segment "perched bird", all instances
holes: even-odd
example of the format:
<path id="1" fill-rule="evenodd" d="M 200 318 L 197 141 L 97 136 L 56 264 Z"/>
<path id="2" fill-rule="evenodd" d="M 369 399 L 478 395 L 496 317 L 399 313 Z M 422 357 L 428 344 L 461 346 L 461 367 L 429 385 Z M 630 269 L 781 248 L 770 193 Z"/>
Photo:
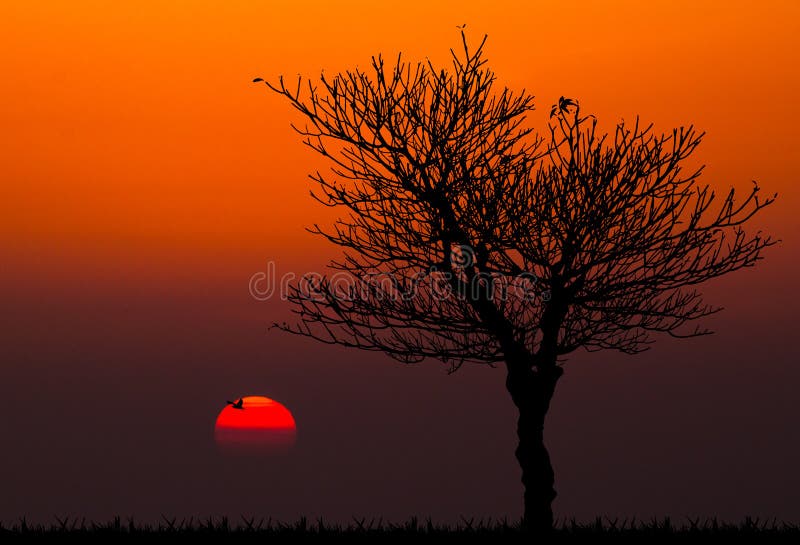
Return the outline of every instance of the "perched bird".
<path id="1" fill-rule="evenodd" d="M 227 400 L 227 404 L 230 404 L 234 409 L 238 409 L 242 410 L 244 409 L 243 404 L 243 398 L 239 398 L 236 402 L 228 401 Z"/>
<path id="2" fill-rule="evenodd" d="M 559 107 L 562 111 L 566 111 L 568 107 L 577 105 L 576 101 L 572 99 L 566 98 L 562 95 L 559 100 Z"/>
<path id="3" fill-rule="evenodd" d="M 551 109 L 550 116 L 551 118 L 559 113 L 563 113 L 568 112 L 568 108 L 572 106 L 577 106 L 577 102 L 575 100 L 561 96 L 557 104 L 553 105 Z"/>
<path id="4" fill-rule="evenodd" d="M 265 81 L 262 79 L 264 78 L 258 77 L 252 80 L 253 84 L 254 83 Z"/>

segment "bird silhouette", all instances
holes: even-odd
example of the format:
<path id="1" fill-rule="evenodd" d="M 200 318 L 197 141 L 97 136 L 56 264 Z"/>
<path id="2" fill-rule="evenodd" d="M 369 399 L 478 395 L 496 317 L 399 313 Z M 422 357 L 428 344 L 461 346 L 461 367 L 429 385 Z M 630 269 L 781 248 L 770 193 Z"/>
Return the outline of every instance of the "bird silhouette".
<path id="1" fill-rule="evenodd" d="M 244 409 L 243 404 L 243 398 L 239 398 L 237 401 L 233 402 L 228 400 L 227 404 L 231 405 L 234 409 L 238 409 L 242 410 Z"/>
<path id="2" fill-rule="evenodd" d="M 577 106 L 577 102 L 575 100 L 561 96 L 559 99 L 558 103 L 552 106 L 550 114 L 551 118 L 560 113 L 564 113 L 568 112 L 568 108 L 572 106 Z"/>
<path id="3" fill-rule="evenodd" d="M 264 78 L 258 77 L 252 80 L 253 84 L 254 83 L 265 81 L 262 79 Z"/>

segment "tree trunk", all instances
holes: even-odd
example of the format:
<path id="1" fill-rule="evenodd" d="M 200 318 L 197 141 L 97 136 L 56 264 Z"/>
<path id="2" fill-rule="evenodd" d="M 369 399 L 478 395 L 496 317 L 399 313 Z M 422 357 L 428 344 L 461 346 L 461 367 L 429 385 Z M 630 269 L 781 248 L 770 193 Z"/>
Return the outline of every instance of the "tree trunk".
<path id="1" fill-rule="evenodd" d="M 556 384 L 563 372 L 561 368 L 554 365 L 535 370 L 525 366 L 509 367 L 507 382 L 507 388 L 519 412 L 518 425 L 517 429 L 519 442 L 516 451 L 516 456 L 522 471 L 522 481 L 524 488 L 524 502 L 523 529 L 538 533 L 545 533 L 552 530 L 553 524 L 552 502 L 556 496 L 554 485 L 554 473 L 547 450 L 544 444 L 544 422 Z"/>

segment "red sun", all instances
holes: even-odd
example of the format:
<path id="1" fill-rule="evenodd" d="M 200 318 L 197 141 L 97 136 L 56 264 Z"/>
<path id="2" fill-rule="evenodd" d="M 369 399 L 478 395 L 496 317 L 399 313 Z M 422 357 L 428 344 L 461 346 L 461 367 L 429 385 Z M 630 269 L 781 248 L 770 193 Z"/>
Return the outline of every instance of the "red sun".
<path id="1" fill-rule="evenodd" d="M 228 404 L 218 415 L 215 426 L 215 441 L 223 452 L 238 454 L 278 454 L 287 452 L 294 444 L 296 439 L 296 423 L 290 411 L 282 404 L 269 398 L 261 396 L 248 396 L 241 398 L 241 408 Z"/>

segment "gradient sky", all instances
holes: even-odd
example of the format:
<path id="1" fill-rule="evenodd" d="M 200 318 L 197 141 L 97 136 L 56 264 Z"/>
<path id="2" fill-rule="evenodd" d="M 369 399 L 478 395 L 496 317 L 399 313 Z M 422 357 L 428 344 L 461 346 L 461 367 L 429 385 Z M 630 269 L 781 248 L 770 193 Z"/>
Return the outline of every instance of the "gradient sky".
<path id="1" fill-rule="evenodd" d="M 444 62 L 463 22 L 472 41 L 488 33 L 487 58 L 504 86 L 530 89 L 539 100 L 534 122 L 543 129 L 548 108 L 559 95 L 571 96 L 608 124 L 640 115 L 661 130 L 692 123 L 708 133 L 696 157 L 707 165 L 705 181 L 723 190 L 757 180 L 780 200 L 752 223 L 784 240 L 759 266 L 706 286 L 707 301 L 727 307 L 725 313 L 704 322 L 719 333 L 691 341 L 662 340 L 651 352 L 633 358 L 612 353 L 577 354 L 568 364 L 550 413 L 547 436 L 557 475 L 556 516 L 768 516 L 800 518 L 800 417 L 797 331 L 800 213 L 797 131 L 800 126 L 800 5 L 796 2 L 487 2 L 27 1 L 5 0 L 0 7 L 0 364 L 0 430 L 0 519 L 50 519 L 55 514 L 93 517 L 255 513 L 287 518 L 303 515 L 348 520 L 354 515 L 394 518 L 521 515 L 519 472 L 514 459 L 514 410 L 504 388 L 503 370 L 469 367 L 450 377 L 437 362 L 405 367 L 381 355 L 350 352 L 265 330 L 268 324 L 287 315 L 281 300 L 255 301 L 248 295 L 248 279 L 272 260 L 281 272 L 319 270 L 334 252 L 302 229 L 332 216 L 309 198 L 306 175 L 322 164 L 291 132 L 292 110 L 251 78 L 320 74 L 367 64 L 374 53 Z M 298 423 L 298 442 L 293 456 L 268 462 L 231 463 L 213 448 L 213 423 L 226 398 L 249 394 L 270 396 L 290 407 Z"/>

